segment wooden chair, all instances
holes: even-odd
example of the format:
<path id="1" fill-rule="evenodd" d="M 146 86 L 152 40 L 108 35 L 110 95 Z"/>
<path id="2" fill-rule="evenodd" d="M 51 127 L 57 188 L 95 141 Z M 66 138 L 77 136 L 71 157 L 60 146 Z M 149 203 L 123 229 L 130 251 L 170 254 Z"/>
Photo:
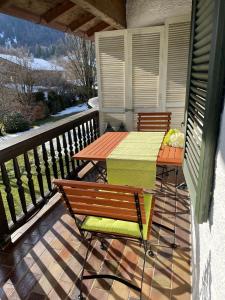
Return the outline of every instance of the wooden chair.
<path id="1" fill-rule="evenodd" d="M 74 219 L 82 237 L 88 242 L 87 252 L 84 261 L 83 268 L 81 274 L 81 282 L 79 299 L 83 299 L 82 288 L 82 281 L 86 279 L 103 278 L 116 280 L 140 292 L 141 296 L 146 256 L 147 254 L 154 256 L 149 243 L 149 238 L 153 212 L 154 202 L 154 195 L 143 193 L 143 189 L 134 187 L 95 183 L 55 179 L 53 182 L 58 188 L 67 207 L 71 215 Z M 135 241 L 144 246 L 144 258 L 141 285 L 140 287 L 135 285 L 130 281 L 115 275 L 103 274 L 84 275 L 84 271 L 92 240 L 96 238 L 100 240 L 103 247 L 102 239 L 112 238 L 117 239 L 122 239 Z M 79 220 L 77 215 L 81 215 L 86 216 L 82 222 Z"/>
<path id="2" fill-rule="evenodd" d="M 151 113 L 138 113 L 137 127 L 137 131 L 156 131 L 165 132 L 165 134 L 168 130 L 169 132 L 171 120 L 171 112 L 155 112 Z"/>
<path id="3" fill-rule="evenodd" d="M 165 132 L 165 134 L 169 131 L 171 122 L 171 112 L 153 112 L 151 113 L 138 113 L 137 127 L 137 131 L 150 132 L 154 131 Z M 159 167 L 160 171 L 161 172 L 157 173 L 157 177 L 161 182 L 161 191 L 162 189 L 162 184 L 164 177 L 168 175 L 167 165 L 159 165 L 156 167 Z M 168 172 L 175 172 L 175 169 L 173 169 Z"/>

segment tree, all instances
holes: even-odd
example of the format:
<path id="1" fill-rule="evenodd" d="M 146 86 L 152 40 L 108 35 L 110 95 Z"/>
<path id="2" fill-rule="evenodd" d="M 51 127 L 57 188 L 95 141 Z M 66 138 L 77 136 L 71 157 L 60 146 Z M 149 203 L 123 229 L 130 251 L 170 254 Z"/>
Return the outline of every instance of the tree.
<path id="1" fill-rule="evenodd" d="M 9 104 L 11 113 L 13 111 L 19 112 L 28 120 L 32 120 L 32 107 L 34 103 L 34 86 L 37 84 L 39 75 L 34 73 L 31 67 L 32 59 L 26 49 L 19 49 L 16 56 L 14 55 L 9 55 L 10 59 L 6 60 L 1 60 L 0 73 L 1 82 L 0 86 L 1 108 L 5 111 Z M 6 106 L 5 102 L 8 103 Z"/>
<path id="2" fill-rule="evenodd" d="M 67 54 L 68 60 L 66 64 L 66 69 L 68 76 L 74 84 L 76 88 L 78 94 L 79 94 L 86 100 L 96 95 L 95 94 L 96 70 L 95 50 L 94 43 L 91 41 L 83 39 L 83 38 L 67 34 L 65 40 L 65 47 Z"/>

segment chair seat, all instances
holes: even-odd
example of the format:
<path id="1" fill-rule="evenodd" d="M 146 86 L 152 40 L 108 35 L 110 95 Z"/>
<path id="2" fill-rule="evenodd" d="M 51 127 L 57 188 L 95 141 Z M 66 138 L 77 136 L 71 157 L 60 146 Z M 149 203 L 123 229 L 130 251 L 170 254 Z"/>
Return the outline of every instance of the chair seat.
<path id="1" fill-rule="evenodd" d="M 83 223 L 81 227 L 83 230 L 90 231 L 102 232 L 106 233 L 118 234 L 127 235 L 132 237 L 139 238 L 141 237 L 140 231 L 138 223 L 134 222 L 125 221 L 106 218 L 90 216 L 87 216 Z M 143 224 L 143 239 L 147 241 L 148 230 L 150 218 L 152 203 L 152 195 L 150 194 L 145 194 L 144 197 L 144 204 L 146 216 L 146 224 Z"/>

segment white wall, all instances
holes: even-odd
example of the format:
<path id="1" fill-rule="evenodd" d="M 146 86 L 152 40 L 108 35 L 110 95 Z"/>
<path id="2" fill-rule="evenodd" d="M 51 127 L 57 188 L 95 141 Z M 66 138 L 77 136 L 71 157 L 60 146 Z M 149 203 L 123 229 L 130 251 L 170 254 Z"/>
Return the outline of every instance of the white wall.
<path id="1" fill-rule="evenodd" d="M 165 19 L 171 17 L 188 14 L 191 12 L 191 6 L 192 0 L 127 0 L 127 27 L 132 28 L 143 27 L 155 25 L 160 25 L 164 24 Z"/>
<path id="2" fill-rule="evenodd" d="M 209 221 L 206 223 L 199 225 L 194 223 L 192 233 L 193 231 L 193 300 L 221 300 L 225 299 L 225 108 L 222 116 L 221 127 L 216 159 L 215 180 L 214 198 L 211 207 Z"/>

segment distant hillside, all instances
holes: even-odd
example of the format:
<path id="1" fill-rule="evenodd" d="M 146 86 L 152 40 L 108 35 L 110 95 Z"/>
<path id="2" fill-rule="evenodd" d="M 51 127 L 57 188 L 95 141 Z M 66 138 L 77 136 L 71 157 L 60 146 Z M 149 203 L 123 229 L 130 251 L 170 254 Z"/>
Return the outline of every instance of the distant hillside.
<path id="1" fill-rule="evenodd" d="M 64 33 L 55 30 L 39 25 L 13 17 L 2 14 L 0 14 L 0 46 L 10 48 L 23 47 L 27 47 L 30 51 L 35 57 L 48 58 L 54 55 L 59 55 L 64 54 L 62 48 L 60 45 L 61 41 L 64 37 Z"/>

